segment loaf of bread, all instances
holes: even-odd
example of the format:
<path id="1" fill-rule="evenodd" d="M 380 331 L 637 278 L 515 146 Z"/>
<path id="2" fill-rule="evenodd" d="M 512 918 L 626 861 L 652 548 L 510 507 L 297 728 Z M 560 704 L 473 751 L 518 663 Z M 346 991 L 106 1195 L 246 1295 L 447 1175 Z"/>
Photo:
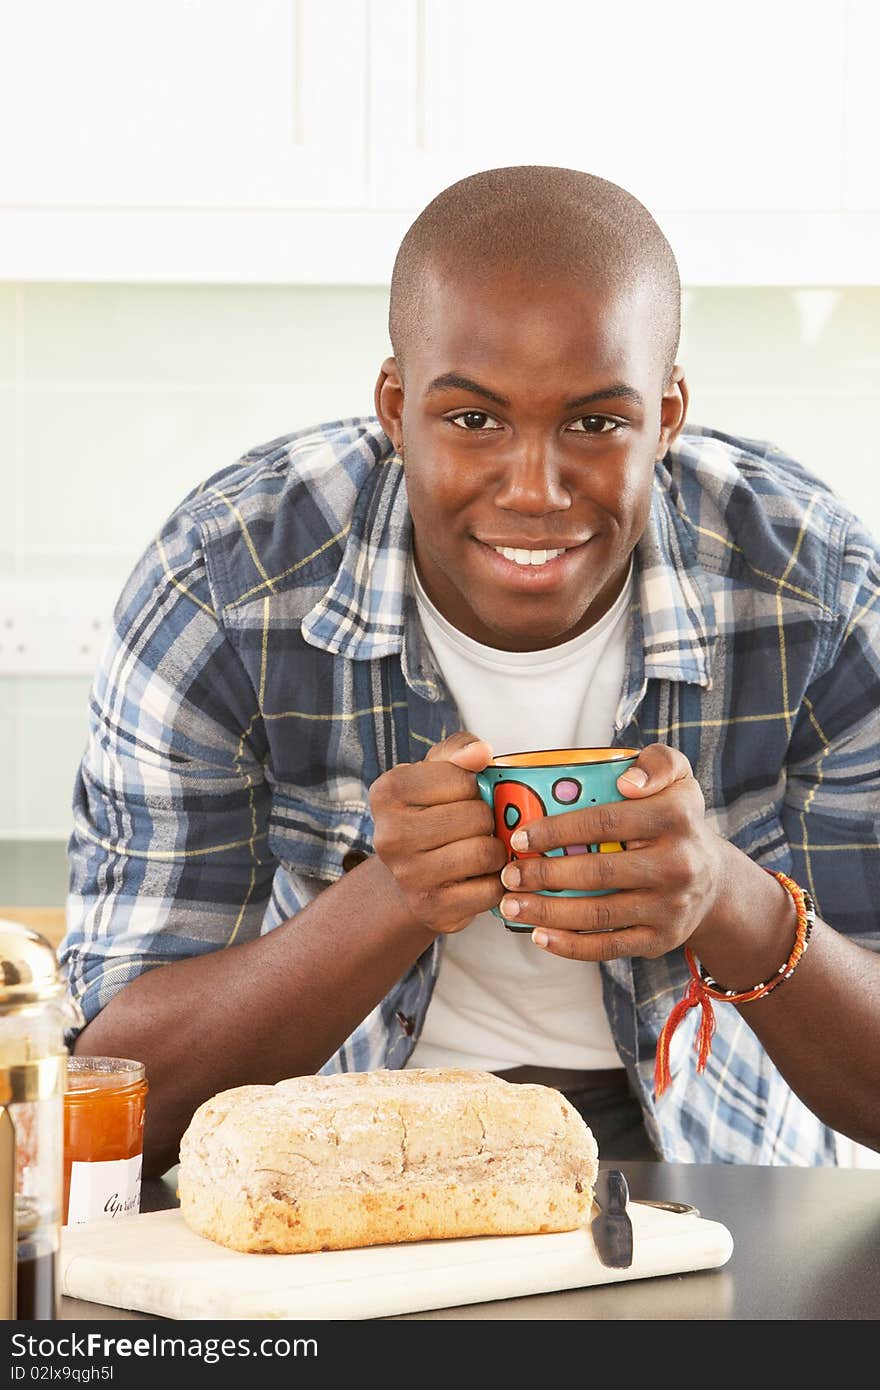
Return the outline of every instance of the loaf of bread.
<path id="1" fill-rule="evenodd" d="M 305 1076 L 267 1085 L 244 1086 L 219 1093 L 199 1107 L 181 1141 L 178 1188 L 183 1219 L 197 1233 L 238 1251 L 296 1253 L 420 1240 L 570 1230 L 588 1221 L 598 1168 L 596 1139 L 576 1110 L 558 1091 L 545 1086 L 509 1083 L 487 1072 L 440 1068 Z"/>

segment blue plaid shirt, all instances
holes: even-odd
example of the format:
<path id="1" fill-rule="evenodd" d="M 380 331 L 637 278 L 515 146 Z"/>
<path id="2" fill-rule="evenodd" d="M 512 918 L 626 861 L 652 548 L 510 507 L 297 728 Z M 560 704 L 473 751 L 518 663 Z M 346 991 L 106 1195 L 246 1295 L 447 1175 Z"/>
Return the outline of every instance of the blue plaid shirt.
<path id="1" fill-rule="evenodd" d="M 291 917 L 373 845 L 368 789 L 375 778 L 399 761 L 415 761 L 461 723 L 422 634 L 408 578 L 411 531 L 402 464 L 376 419 L 345 419 L 274 440 L 213 477 L 184 501 L 143 556 L 122 595 L 90 698 L 90 736 L 75 787 L 68 930 L 60 952 L 71 990 L 88 1021 L 126 984 L 153 967 L 248 941 Z M 691 427 L 656 469 L 650 523 L 635 552 L 636 588 L 615 738 L 623 746 L 662 741 L 683 750 L 703 788 L 711 825 L 761 865 L 786 871 L 810 890 L 825 921 L 872 948 L 880 942 L 880 570 L 877 544 L 825 486 L 772 446 Z M 811 1164 L 835 1162 L 835 1136 L 797 1100 L 737 1010 L 721 1006 L 707 1072 L 695 1073 L 695 1009 L 673 1038 L 671 1089 L 655 1104 L 651 1087 L 657 1034 L 688 980 L 683 954 L 602 963 L 604 1001 L 617 1048 L 641 1098 L 649 1131 L 670 1161 Z M 404 1066 L 423 1025 L 444 944 L 440 936 L 325 1065 L 324 1072 Z"/>

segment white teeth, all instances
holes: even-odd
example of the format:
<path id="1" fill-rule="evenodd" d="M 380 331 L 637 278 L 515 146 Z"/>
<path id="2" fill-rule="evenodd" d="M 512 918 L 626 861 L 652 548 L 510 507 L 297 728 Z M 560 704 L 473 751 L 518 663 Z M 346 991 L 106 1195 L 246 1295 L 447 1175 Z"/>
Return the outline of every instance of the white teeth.
<path id="1" fill-rule="evenodd" d="M 538 566 L 565 553 L 565 549 L 541 550 L 532 550 L 497 546 L 493 548 L 505 558 L 523 566 L 531 565 Z"/>

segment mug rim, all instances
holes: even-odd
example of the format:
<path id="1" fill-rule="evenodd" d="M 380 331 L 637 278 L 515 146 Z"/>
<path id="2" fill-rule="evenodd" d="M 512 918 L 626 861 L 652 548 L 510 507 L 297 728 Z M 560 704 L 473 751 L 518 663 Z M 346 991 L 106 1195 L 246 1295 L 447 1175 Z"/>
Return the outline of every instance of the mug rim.
<path id="1" fill-rule="evenodd" d="M 539 768 L 544 767 L 604 765 L 636 758 L 641 750 L 606 746 L 598 747 L 531 750 L 499 754 L 486 766 L 500 768 Z"/>

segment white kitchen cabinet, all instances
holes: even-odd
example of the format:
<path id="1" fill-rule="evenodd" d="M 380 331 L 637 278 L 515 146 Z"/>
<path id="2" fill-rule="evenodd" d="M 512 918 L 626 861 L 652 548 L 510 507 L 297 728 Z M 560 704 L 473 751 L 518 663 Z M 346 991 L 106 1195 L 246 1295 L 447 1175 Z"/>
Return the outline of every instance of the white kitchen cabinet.
<path id="1" fill-rule="evenodd" d="M 848 135 L 846 153 L 844 195 L 847 206 L 855 210 L 880 210 L 880 87 L 877 76 L 877 63 L 880 52 L 880 6 L 876 0 L 850 0 L 846 119 Z"/>
<path id="2" fill-rule="evenodd" d="M 0 280 L 108 280 L 257 283 L 387 283 L 398 242 L 420 207 L 456 178 L 493 165 L 534 162 L 570 165 L 609 177 L 641 197 L 667 231 L 688 285 L 880 285 L 880 173 L 874 151 L 880 126 L 880 99 L 871 64 L 880 36 L 877 0 L 740 0 L 736 7 L 681 0 L 674 6 L 639 0 L 373 0 L 0 0 Z"/>
<path id="3" fill-rule="evenodd" d="M 880 283 L 880 199 L 852 199 L 854 150 L 864 148 L 863 166 L 879 132 L 877 86 L 868 64 L 877 50 L 878 8 L 874 0 L 741 0 L 735 8 L 684 0 L 671 7 L 652 0 L 620 0 L 616 5 L 549 0 L 415 0 L 387 0 L 370 11 L 371 71 L 384 79 L 371 85 L 371 203 L 377 209 L 421 207 L 446 185 L 478 169 L 516 163 L 549 163 L 584 169 L 620 183 L 647 204 L 670 238 L 687 284 L 814 285 Z M 865 41 L 859 90 L 849 95 L 849 69 L 864 34 Z M 876 157 L 866 178 L 880 191 Z"/>
<path id="4" fill-rule="evenodd" d="M 367 0 L 27 0 L 27 4 L 4 2 L 0 32 L 0 207 L 69 209 L 200 209 L 330 208 L 360 206 L 365 202 L 366 25 Z"/>
<path id="5" fill-rule="evenodd" d="M 734 8 L 683 0 L 672 6 L 645 0 L 574 4 L 564 0 L 420 0 L 384 0 L 371 14 L 371 67 L 383 80 L 372 85 L 372 202 L 377 207 L 419 206 L 453 180 L 481 168 L 517 163 L 548 163 L 588 170 L 624 185 L 656 211 L 831 210 L 841 205 L 847 0 L 740 0 Z"/>

